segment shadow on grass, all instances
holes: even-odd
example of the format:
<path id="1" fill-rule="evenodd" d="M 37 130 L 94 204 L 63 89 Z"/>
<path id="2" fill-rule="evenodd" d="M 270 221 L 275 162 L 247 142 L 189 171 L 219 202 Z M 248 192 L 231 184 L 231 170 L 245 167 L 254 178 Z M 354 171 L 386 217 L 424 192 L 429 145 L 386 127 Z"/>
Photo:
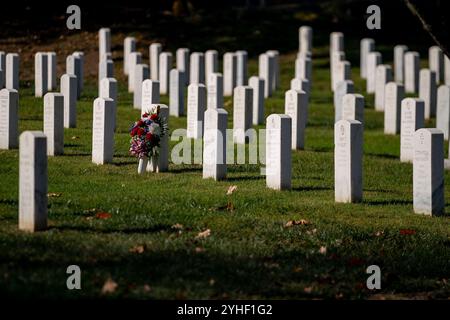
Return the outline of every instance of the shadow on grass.
<path id="1" fill-rule="evenodd" d="M 170 167 L 168 172 L 171 173 L 177 174 L 189 172 L 198 172 L 203 170 L 201 165 L 197 166 L 190 166 L 174 167 L 176 168 Z"/>
<path id="2" fill-rule="evenodd" d="M 334 189 L 330 187 L 312 186 L 302 186 L 298 187 L 292 188 L 293 191 L 327 191 L 332 190 Z"/>
<path id="3" fill-rule="evenodd" d="M 238 176 L 236 177 L 228 177 L 227 176 L 226 181 L 245 181 L 256 180 L 260 180 L 264 178 L 263 176 Z"/>
<path id="4" fill-rule="evenodd" d="M 393 199 L 389 200 L 363 200 L 362 203 L 374 206 L 394 205 L 412 205 L 412 201 L 404 200 Z"/>
<path id="5" fill-rule="evenodd" d="M 93 232 L 103 234 L 121 233 L 124 234 L 143 234 L 163 232 L 177 232 L 177 230 L 173 229 L 171 225 L 159 224 L 149 227 L 143 227 L 121 228 L 116 229 L 114 228 L 105 228 L 93 226 L 80 226 L 82 225 L 74 226 L 69 225 L 53 226 L 49 227 L 49 230 L 65 231 L 88 232 Z"/>
<path id="6" fill-rule="evenodd" d="M 364 155 L 378 157 L 382 158 L 391 159 L 399 159 L 399 156 L 395 155 L 387 154 L 369 153 L 367 153 Z"/>

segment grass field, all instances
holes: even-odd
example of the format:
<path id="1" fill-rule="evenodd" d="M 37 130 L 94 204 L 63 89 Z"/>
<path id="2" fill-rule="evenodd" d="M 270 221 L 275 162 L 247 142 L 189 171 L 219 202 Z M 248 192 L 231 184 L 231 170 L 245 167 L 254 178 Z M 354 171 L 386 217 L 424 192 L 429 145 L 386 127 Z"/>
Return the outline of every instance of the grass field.
<path id="1" fill-rule="evenodd" d="M 0 294 L 15 297 L 66 298 L 121 297 L 146 299 L 205 298 L 219 299 L 234 298 L 304 299 L 317 298 L 357 299 L 374 298 L 450 298 L 450 292 L 450 207 L 446 205 L 446 216 L 430 217 L 414 214 L 412 208 L 412 165 L 399 162 L 399 136 L 383 135 L 383 114 L 373 111 L 373 96 L 366 96 L 363 172 L 363 202 L 358 204 L 334 204 L 333 134 L 334 114 L 330 89 L 327 47 L 314 50 L 313 86 L 304 151 L 293 151 L 293 191 L 279 192 L 267 189 L 258 165 L 228 165 L 228 179 L 224 181 L 203 180 L 200 165 L 171 165 L 168 173 L 137 175 L 137 160 L 128 155 L 128 128 L 140 113 L 131 107 L 132 97 L 120 82 L 114 164 L 98 166 L 91 163 L 92 103 L 97 93 L 95 82 L 88 83 L 78 105 L 77 129 L 65 129 L 65 155 L 48 159 L 49 231 L 29 234 L 18 231 L 18 150 L 0 151 Z M 42 99 L 34 98 L 32 87 L 20 90 L 20 130 L 42 130 Z M 294 73 L 294 54 L 281 55 L 282 87 L 265 104 L 266 116 L 284 111 L 284 94 Z M 381 267 L 383 289 L 373 292 L 366 288 L 366 268 L 373 263 Z M 82 290 L 66 290 L 66 268 L 73 264 L 80 266 L 82 273 Z M 359 79 L 359 71 L 354 62 L 352 74 L 357 92 L 365 93 L 365 83 Z M 187 119 L 170 117 L 170 129 L 185 128 Z M 445 172 L 446 199 L 450 198 L 450 174 Z M 287 221 L 305 219 L 308 224 L 285 227 Z M 249 75 L 257 73 L 257 59 L 250 59 Z M 229 114 L 229 129 L 232 125 L 232 105 L 228 98 L 225 104 Z M 101 291 L 106 281 L 118 284 L 107 293 Z M 211 234 L 203 238 L 196 236 L 208 228 Z M 232 184 L 238 187 L 232 195 L 226 193 Z M 168 103 L 168 98 L 164 96 L 161 103 Z"/>

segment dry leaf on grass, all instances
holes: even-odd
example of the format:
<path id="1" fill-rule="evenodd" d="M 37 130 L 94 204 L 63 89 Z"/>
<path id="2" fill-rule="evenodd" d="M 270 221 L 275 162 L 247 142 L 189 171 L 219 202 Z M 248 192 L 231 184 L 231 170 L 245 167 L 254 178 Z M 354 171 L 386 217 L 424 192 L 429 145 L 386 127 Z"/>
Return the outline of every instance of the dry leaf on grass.
<path id="1" fill-rule="evenodd" d="M 206 250 L 204 248 L 200 247 L 196 247 L 195 250 L 196 253 L 202 253 Z"/>
<path id="2" fill-rule="evenodd" d="M 232 194 L 237 190 L 237 186 L 235 185 L 231 186 L 230 186 L 227 191 L 227 195 L 231 195 Z"/>
<path id="3" fill-rule="evenodd" d="M 320 253 L 324 255 L 327 253 L 327 248 L 325 246 L 321 246 L 319 250 L 319 254 Z"/>
<path id="4" fill-rule="evenodd" d="M 310 224 L 310 222 L 306 220 L 302 219 L 298 220 L 292 220 L 288 221 L 285 225 L 286 228 L 291 227 L 297 225 L 306 225 Z"/>
<path id="5" fill-rule="evenodd" d="M 118 286 L 118 284 L 110 278 L 108 278 L 105 282 L 102 288 L 102 294 L 109 294 L 114 293 Z"/>
<path id="6" fill-rule="evenodd" d="M 310 294 L 312 292 L 313 288 L 311 287 L 305 287 L 304 290 L 304 292 Z"/>
<path id="7" fill-rule="evenodd" d="M 77 136 L 72 136 L 71 138 L 72 140 L 76 140 L 80 138 Z"/>
<path id="8" fill-rule="evenodd" d="M 412 235 L 416 234 L 416 231 L 411 229 L 400 229 L 400 235 Z"/>
<path id="9" fill-rule="evenodd" d="M 177 223 L 173 225 L 172 224 L 171 228 L 177 230 L 181 230 L 183 229 L 183 225 L 178 223 Z"/>
<path id="10" fill-rule="evenodd" d="M 95 217 L 98 219 L 108 219 L 112 217 L 112 214 L 111 214 L 107 212 L 99 212 L 97 213 L 96 213 Z"/>
<path id="11" fill-rule="evenodd" d="M 46 195 L 50 198 L 51 197 L 59 197 L 63 194 L 61 193 L 49 193 Z"/>
<path id="12" fill-rule="evenodd" d="M 204 239 L 210 236 L 211 235 L 211 231 L 210 229 L 206 229 L 206 230 L 199 233 L 198 234 L 196 237 L 196 239 Z"/>
<path id="13" fill-rule="evenodd" d="M 142 253 L 146 250 L 146 246 L 144 245 L 139 245 L 135 246 L 129 249 L 130 252 L 133 253 L 141 254 Z"/>

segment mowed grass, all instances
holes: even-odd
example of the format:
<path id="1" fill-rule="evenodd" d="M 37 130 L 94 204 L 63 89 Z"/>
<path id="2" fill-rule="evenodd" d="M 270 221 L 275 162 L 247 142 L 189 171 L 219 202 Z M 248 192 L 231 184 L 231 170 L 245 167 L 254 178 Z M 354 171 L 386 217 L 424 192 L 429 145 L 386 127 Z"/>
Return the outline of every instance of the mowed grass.
<path id="1" fill-rule="evenodd" d="M 98 166 L 91 163 L 92 103 L 97 94 L 95 83 L 88 83 L 78 105 L 77 129 L 65 129 L 65 155 L 48 159 L 48 191 L 57 195 L 49 198 L 48 207 L 49 230 L 33 234 L 18 231 L 18 150 L 0 151 L 0 294 L 16 297 L 63 298 L 121 297 L 147 299 L 203 298 L 222 299 L 230 298 L 297 299 L 324 298 L 362 299 L 374 295 L 392 297 L 448 298 L 450 294 L 448 279 L 450 272 L 450 207 L 446 205 L 446 216 L 430 217 L 414 214 L 412 207 L 412 164 L 399 163 L 399 136 L 383 135 L 383 114 L 373 111 L 373 96 L 366 96 L 363 173 L 363 202 L 356 204 L 335 204 L 334 199 L 333 134 L 334 117 L 326 47 L 315 50 L 313 87 L 306 136 L 306 150 L 292 152 L 292 190 L 281 192 L 267 189 L 259 165 L 228 165 L 227 181 L 203 180 L 201 165 L 171 165 L 168 173 L 137 175 L 137 160 L 128 155 L 128 127 L 139 115 L 139 111 L 131 108 L 132 97 L 120 82 L 114 164 Z M 42 99 L 34 98 L 32 87 L 20 90 L 20 130 L 42 130 Z M 266 101 L 266 116 L 284 111 L 284 94 L 293 75 L 295 54 L 281 56 L 282 88 Z M 378 264 L 382 273 L 381 291 L 371 291 L 366 288 L 366 267 Z M 68 290 L 66 267 L 77 264 L 82 270 L 82 290 Z M 352 72 L 357 92 L 365 93 L 365 83 L 359 79 L 359 71 L 354 64 Z M 187 119 L 170 117 L 170 129 L 185 128 Z M 117 288 L 108 294 L 102 294 L 102 286 L 109 279 L 117 283 Z M 450 174 L 445 172 L 445 199 L 450 199 Z M 226 98 L 226 108 L 229 112 L 229 128 L 232 128 L 232 102 Z M 287 221 L 305 219 L 308 224 L 285 227 Z M 250 75 L 257 73 L 257 62 L 254 57 L 250 62 Z M 111 213 L 111 218 L 101 219 L 95 215 L 100 212 Z M 208 228 L 211 234 L 203 239 L 196 236 Z M 233 194 L 227 196 L 227 190 L 232 184 L 238 187 Z M 161 103 L 169 103 L 165 95 Z"/>

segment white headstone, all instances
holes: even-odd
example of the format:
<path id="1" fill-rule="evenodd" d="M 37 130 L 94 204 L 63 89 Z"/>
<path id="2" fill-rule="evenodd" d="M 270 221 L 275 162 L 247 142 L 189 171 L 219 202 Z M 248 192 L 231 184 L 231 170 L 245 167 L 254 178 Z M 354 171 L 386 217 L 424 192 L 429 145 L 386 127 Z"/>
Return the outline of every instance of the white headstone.
<path id="1" fill-rule="evenodd" d="M 80 51 L 77 51 L 73 53 L 74 56 L 79 58 L 79 63 L 78 65 L 76 61 L 76 72 L 78 87 L 80 91 L 80 93 L 83 91 L 84 85 L 83 86 L 84 80 L 84 62 L 85 58 L 84 57 L 84 53 Z M 112 59 L 111 52 L 110 55 L 108 59 Z"/>
<path id="2" fill-rule="evenodd" d="M 253 96 L 252 119 L 252 123 L 255 125 L 264 124 L 264 80 L 256 76 L 252 76 L 249 80 L 249 85 L 253 90 Z"/>
<path id="3" fill-rule="evenodd" d="M 239 86 L 234 89 L 233 100 L 233 135 L 234 143 L 239 144 L 244 144 L 248 141 L 248 137 L 246 134 L 247 130 L 251 128 L 252 124 L 253 95 L 253 89 L 249 86 Z"/>
<path id="4" fill-rule="evenodd" d="M 5 87 L 6 75 L 6 54 L 4 51 L 0 51 L 0 89 L 1 89 Z"/>
<path id="5" fill-rule="evenodd" d="M 19 55 L 16 53 L 8 53 L 6 56 L 6 75 L 5 88 L 19 90 Z"/>
<path id="6" fill-rule="evenodd" d="M 95 98 L 93 105 L 93 118 L 92 141 L 92 162 L 96 164 L 101 164 L 110 163 L 113 161 L 114 149 L 114 138 L 113 117 L 114 109 L 113 100 L 108 98 Z"/>
<path id="7" fill-rule="evenodd" d="M 224 96 L 232 96 L 233 92 L 234 89 L 236 85 L 237 69 L 237 58 L 234 52 L 228 52 L 223 55 L 223 72 L 224 92 Z"/>
<path id="8" fill-rule="evenodd" d="M 344 34 L 341 32 L 332 32 L 330 35 L 330 54 L 333 52 L 340 51 L 344 51 Z"/>
<path id="9" fill-rule="evenodd" d="M 43 97 L 47 91 L 47 87 L 48 87 L 47 83 L 48 77 L 47 73 L 48 69 L 47 60 L 47 54 L 44 52 L 37 52 L 34 57 L 34 97 Z"/>
<path id="10" fill-rule="evenodd" d="M 117 99 L 118 88 L 117 84 L 117 80 L 113 78 L 103 78 L 100 84 L 99 98 L 109 98 L 113 100 L 113 126 L 114 130 L 116 129 L 117 107 L 118 100 Z"/>
<path id="11" fill-rule="evenodd" d="M 135 80 L 133 87 L 134 87 L 133 101 L 133 105 L 135 109 L 141 109 L 142 107 L 142 82 L 147 79 L 149 78 L 149 67 L 145 64 L 137 64 L 134 69 L 133 73 Z"/>
<path id="12" fill-rule="evenodd" d="M 445 85 L 450 86 L 450 58 L 446 56 L 444 57 L 445 71 Z"/>
<path id="13" fill-rule="evenodd" d="M 151 71 L 150 79 L 153 80 L 160 80 L 159 75 L 160 77 L 160 60 L 161 56 L 160 55 L 162 51 L 162 45 L 159 43 L 152 43 L 149 48 L 150 64 L 150 73 Z M 170 70 L 171 66 L 167 69 Z"/>
<path id="14" fill-rule="evenodd" d="M 360 77 L 363 79 L 367 79 L 367 57 L 369 53 L 375 51 L 375 42 L 373 39 L 369 38 L 365 38 L 360 41 Z"/>
<path id="15" fill-rule="evenodd" d="M 208 108 L 204 115 L 205 121 L 205 125 L 203 145 L 203 178 L 212 178 L 216 180 L 221 180 L 225 178 L 227 169 L 226 162 L 226 143 L 227 115 L 226 110 L 221 108 Z"/>
<path id="16" fill-rule="evenodd" d="M 429 69 L 421 69 L 419 79 L 419 98 L 423 100 L 425 104 L 425 119 L 429 119 L 436 115 L 436 96 L 437 92 L 436 83 L 436 74 Z"/>
<path id="17" fill-rule="evenodd" d="M 47 168 L 47 139 L 44 133 L 39 131 L 24 131 L 20 137 L 19 164 L 19 229 L 22 230 L 32 232 L 43 230 L 47 228 L 47 185 L 48 181 Z"/>
<path id="18" fill-rule="evenodd" d="M 169 97 L 170 103 L 170 115 L 178 117 L 184 115 L 184 96 L 185 86 L 184 73 L 175 68 L 170 71 L 170 99 Z"/>
<path id="19" fill-rule="evenodd" d="M 47 155 L 50 156 L 61 155 L 64 151 L 64 96 L 59 93 L 54 93 L 48 92 L 44 97 L 44 110 L 43 123 L 44 133 L 47 138 Z"/>
<path id="20" fill-rule="evenodd" d="M 8 149 L 17 148 L 18 144 L 18 91 L 14 89 L 7 89 L 5 88 L 0 90 L 0 149 Z"/>
<path id="21" fill-rule="evenodd" d="M 141 114 L 144 114 L 145 112 L 151 105 L 160 103 L 160 85 L 159 81 L 147 79 L 142 82 L 142 103 Z"/>
<path id="22" fill-rule="evenodd" d="M 259 78 L 263 78 L 265 86 L 264 95 L 265 98 L 270 97 L 272 94 L 272 90 L 271 83 L 273 83 L 273 79 L 275 64 L 273 57 L 271 57 L 266 53 L 259 55 L 259 64 L 258 68 L 259 74 Z"/>
<path id="23" fill-rule="evenodd" d="M 443 132 L 445 141 L 449 139 L 450 125 L 450 86 L 441 85 L 437 92 L 437 103 L 436 124 L 436 128 L 441 130 Z"/>
<path id="24" fill-rule="evenodd" d="M 360 94 L 345 94 L 342 99 L 342 120 L 356 120 L 364 124 L 364 97 Z"/>
<path id="25" fill-rule="evenodd" d="M 76 110 L 77 96 L 77 79 L 75 75 L 71 74 L 64 74 L 61 78 L 60 83 L 61 89 L 61 93 L 64 97 L 64 128 L 72 128 L 76 127 L 76 118 L 77 114 Z"/>
<path id="26" fill-rule="evenodd" d="M 55 52 L 47 52 L 47 67 L 48 65 L 47 74 L 48 78 L 47 79 L 47 91 L 52 91 L 56 90 L 57 86 L 57 57 Z"/>
<path id="27" fill-rule="evenodd" d="M 401 125 L 400 136 L 401 134 L 400 143 L 400 162 L 413 162 L 414 140 L 414 135 L 415 131 L 419 129 L 424 127 L 424 104 L 423 100 L 419 99 L 411 98 L 404 98 L 401 103 Z"/>
<path id="28" fill-rule="evenodd" d="M 401 115 L 401 103 L 404 98 L 405 94 L 404 86 L 396 82 L 390 82 L 385 85 L 384 102 L 384 134 L 390 134 L 395 135 L 400 133 Z"/>
<path id="29" fill-rule="evenodd" d="M 211 74 L 219 72 L 219 69 L 218 54 L 217 50 L 209 50 L 205 52 L 205 78 L 206 84 L 208 87 L 209 83 L 208 82 Z"/>
<path id="30" fill-rule="evenodd" d="M 215 109 L 224 107 L 224 101 L 223 103 L 224 96 L 223 81 L 223 77 L 221 73 L 210 73 L 207 83 L 208 83 L 207 90 L 207 108 L 215 108 Z"/>
<path id="31" fill-rule="evenodd" d="M 334 91 L 336 90 L 339 83 L 343 81 L 350 80 L 351 80 L 351 66 L 349 61 L 341 61 L 337 62 L 335 67 L 334 82 L 335 80 L 334 87 Z"/>
<path id="32" fill-rule="evenodd" d="M 335 142 L 334 157 L 335 187 L 335 202 L 342 203 L 347 203 L 360 202 L 362 199 L 362 167 L 363 145 L 363 125 L 358 120 L 341 120 L 335 123 L 334 130 L 334 144 Z"/>
<path id="33" fill-rule="evenodd" d="M 331 86 L 331 90 L 334 91 L 337 84 L 337 78 L 336 80 L 337 70 L 337 66 L 340 62 L 345 61 L 345 53 L 342 51 L 336 51 L 331 53 L 330 62 L 330 71 L 331 75 L 330 76 Z"/>
<path id="34" fill-rule="evenodd" d="M 128 75 L 129 73 L 129 56 L 131 52 L 135 52 L 136 50 L 136 39 L 133 37 L 126 37 L 124 40 L 124 60 L 123 71 L 125 75 Z"/>
<path id="35" fill-rule="evenodd" d="M 288 115 L 282 114 L 271 114 L 266 121 L 266 183 L 268 188 L 279 190 L 287 190 L 291 189 L 292 164 L 291 155 L 291 150 L 292 120 Z"/>
<path id="36" fill-rule="evenodd" d="M 354 86 L 353 81 L 349 80 L 345 80 L 347 81 L 342 81 L 338 83 L 337 87 L 334 93 L 334 97 L 335 117 L 335 122 L 336 122 L 342 119 L 342 106 L 343 100 L 342 100 L 345 95 L 349 93 L 354 93 Z"/>
<path id="37" fill-rule="evenodd" d="M 399 83 L 403 83 L 404 82 L 405 62 L 405 52 L 407 52 L 408 48 L 407 46 L 403 45 L 396 45 L 394 48 L 394 67 L 395 81 Z"/>
<path id="38" fill-rule="evenodd" d="M 193 83 L 197 84 L 201 83 L 205 84 L 205 58 L 203 53 L 199 52 L 193 52 L 190 57 L 190 81 L 191 85 Z"/>
<path id="39" fill-rule="evenodd" d="M 99 57 L 103 54 L 112 52 L 111 51 L 111 32 L 109 28 L 101 28 L 99 31 Z"/>
<path id="40" fill-rule="evenodd" d="M 81 72 L 81 58 L 72 54 L 72 55 L 67 56 L 66 61 L 66 74 L 68 74 L 75 75 L 77 80 L 76 85 L 76 95 L 77 99 L 79 98 L 81 94 L 80 81 L 78 80 Z"/>
<path id="41" fill-rule="evenodd" d="M 392 70 L 390 65 L 381 64 L 376 67 L 375 94 L 375 110 L 380 111 L 384 111 L 385 95 L 385 87 L 387 83 L 393 80 Z"/>
<path id="42" fill-rule="evenodd" d="M 150 172 L 167 172 L 169 168 L 169 134 L 165 134 L 160 141 L 160 145 L 159 152 L 156 163 L 149 161 L 146 170 Z M 169 106 L 162 104 L 158 104 L 160 110 L 159 113 L 159 117 L 168 124 L 169 118 Z M 156 105 L 153 105 L 149 108 L 152 108 Z M 148 113 L 148 110 L 144 111 Z M 181 75 L 182 79 L 184 77 Z M 175 70 L 177 69 L 172 69 Z"/>
<path id="43" fill-rule="evenodd" d="M 292 150 L 300 150 L 304 149 L 305 131 L 306 127 L 307 115 L 307 96 L 305 92 L 301 91 L 291 90 L 285 91 L 285 109 L 284 113 L 291 117 L 292 124 L 292 128 L 291 132 L 292 136 L 291 141 L 291 146 Z"/>
<path id="44" fill-rule="evenodd" d="M 273 61 L 273 75 L 271 78 L 272 82 L 271 85 L 271 89 L 273 93 L 280 85 L 280 68 L 279 55 L 280 57 L 279 51 L 275 50 L 269 50 L 266 52 Z"/>
<path id="45" fill-rule="evenodd" d="M 444 81 L 444 56 L 442 50 L 437 46 L 433 46 L 429 48 L 429 68 L 430 70 L 435 72 L 436 76 L 436 84 L 438 84 Z"/>
<path id="46" fill-rule="evenodd" d="M 135 67 L 137 64 L 141 64 L 142 58 L 142 56 L 140 52 L 133 52 L 129 54 L 128 71 L 129 69 L 128 82 L 128 92 L 132 93 L 133 91 L 134 93 L 134 79 L 135 81 L 134 74 Z"/>
<path id="47" fill-rule="evenodd" d="M 159 77 L 158 77 L 160 84 L 160 94 L 161 94 L 165 95 L 169 93 L 169 80 L 170 82 L 169 75 L 170 71 L 172 68 L 172 54 L 169 52 L 162 52 L 159 57 Z M 157 80 L 155 79 L 151 78 L 153 79 L 151 80 Z"/>
<path id="48" fill-rule="evenodd" d="M 404 75 L 405 93 L 417 93 L 419 84 L 419 53 L 410 51 L 405 53 L 404 58 L 405 68 Z"/>
<path id="49" fill-rule="evenodd" d="M 108 59 L 103 59 L 99 61 L 99 66 L 98 83 L 99 87 L 102 80 L 102 79 L 107 78 L 113 78 L 114 76 L 114 65 L 112 60 Z"/>
<path id="50" fill-rule="evenodd" d="M 236 86 L 242 86 L 247 85 L 248 77 L 248 55 L 247 51 L 241 50 L 235 52 L 236 58 Z"/>
<path id="51" fill-rule="evenodd" d="M 375 93 L 376 81 L 376 67 L 380 64 L 382 63 L 382 58 L 381 53 L 377 52 L 370 52 L 367 57 L 367 74 L 366 89 L 367 93 Z"/>
<path id="52" fill-rule="evenodd" d="M 444 156 L 443 133 L 438 129 L 423 128 L 416 131 L 414 135 L 413 179 L 413 203 L 415 213 L 430 215 L 442 215 L 445 210 L 444 185 Z"/>
<path id="53" fill-rule="evenodd" d="M 186 84 L 189 84 L 190 66 L 189 67 L 190 61 L 190 53 L 189 49 L 185 48 L 178 48 L 176 52 L 176 67 L 179 71 L 183 72 Z"/>
<path id="54" fill-rule="evenodd" d="M 204 115 L 206 108 L 206 86 L 203 84 L 191 84 L 188 86 L 187 111 L 187 138 L 200 139 L 203 137 L 203 129 Z"/>
<path id="55" fill-rule="evenodd" d="M 304 79 L 308 80 L 312 79 L 312 60 L 306 56 L 302 55 L 297 58 L 295 62 L 295 78 L 300 79 Z"/>
<path id="56" fill-rule="evenodd" d="M 312 45 L 313 31 L 311 27 L 307 26 L 303 26 L 299 28 L 299 51 L 302 52 L 312 52 Z"/>

